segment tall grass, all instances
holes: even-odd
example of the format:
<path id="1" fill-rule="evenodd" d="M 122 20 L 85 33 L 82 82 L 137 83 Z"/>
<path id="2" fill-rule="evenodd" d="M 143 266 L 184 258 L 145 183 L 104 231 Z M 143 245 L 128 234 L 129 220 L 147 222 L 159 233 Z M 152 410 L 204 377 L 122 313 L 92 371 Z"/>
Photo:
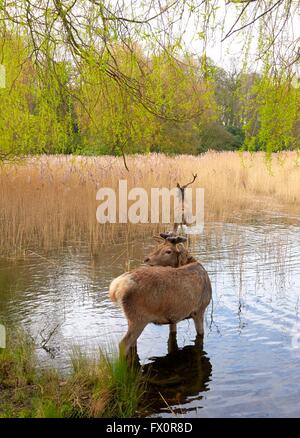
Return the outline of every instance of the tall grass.
<path id="1" fill-rule="evenodd" d="M 138 416 L 145 389 L 145 380 L 140 370 L 133 366 L 128 365 L 125 360 L 110 352 L 100 351 L 98 356 L 88 356 L 75 348 L 72 355 L 72 369 L 66 376 L 53 369 L 42 369 L 36 360 L 34 345 L 30 337 L 23 332 L 13 330 L 8 338 L 8 344 L 6 349 L 0 349 L 0 418 L 7 417 L 62 418 L 79 417 L 83 418 L 98 417 L 105 417 L 124 418 Z"/>
<path id="2" fill-rule="evenodd" d="M 129 191 L 131 187 L 143 187 L 150 193 L 151 187 L 175 187 L 177 182 L 186 183 L 191 179 L 192 172 L 199 175 L 193 187 L 203 187 L 205 191 L 205 220 L 232 220 L 238 215 L 247 217 L 256 211 L 285 208 L 291 209 L 300 204 L 300 156 L 295 152 L 273 154 L 271 162 L 267 162 L 264 153 L 243 154 L 232 152 L 209 152 L 200 156 L 178 156 L 170 157 L 158 154 L 129 156 L 127 160 L 130 172 L 126 171 L 122 158 L 105 156 L 98 157 L 46 156 L 28 159 L 23 162 L 0 165 L 0 252 L 10 252 L 38 245 L 46 250 L 69 242 L 79 246 L 88 244 L 93 252 L 97 252 L 103 243 L 142 237 L 158 230 L 159 225 L 143 224 L 99 224 L 96 220 L 96 210 L 99 203 L 96 199 L 96 192 L 101 187 L 111 187 L 117 191 L 119 179 L 127 179 Z"/>

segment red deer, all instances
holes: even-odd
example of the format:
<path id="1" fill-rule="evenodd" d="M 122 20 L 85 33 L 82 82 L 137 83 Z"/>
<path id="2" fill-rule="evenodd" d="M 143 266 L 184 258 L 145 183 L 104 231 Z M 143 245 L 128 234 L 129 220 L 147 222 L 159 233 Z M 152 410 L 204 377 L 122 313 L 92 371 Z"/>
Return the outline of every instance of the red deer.
<path id="1" fill-rule="evenodd" d="M 111 300 L 121 305 L 128 322 L 128 330 L 120 344 L 120 350 L 127 354 L 131 347 L 135 346 L 138 338 L 148 323 L 159 324 L 170 324 L 170 332 L 176 332 L 176 323 L 185 319 L 193 318 L 197 335 L 204 336 L 203 321 L 205 310 L 210 302 L 212 293 L 210 279 L 204 267 L 192 257 L 182 243 L 186 238 L 162 233 L 161 237 L 166 241 L 144 260 L 147 265 L 125 273 L 113 280 L 110 285 L 109 292 Z"/>

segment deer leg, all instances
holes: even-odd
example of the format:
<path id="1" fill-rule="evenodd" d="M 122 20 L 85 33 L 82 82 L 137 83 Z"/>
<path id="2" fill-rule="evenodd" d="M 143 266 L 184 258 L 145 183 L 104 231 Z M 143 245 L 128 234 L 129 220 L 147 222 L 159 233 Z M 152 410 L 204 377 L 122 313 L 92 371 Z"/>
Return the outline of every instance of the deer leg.
<path id="1" fill-rule="evenodd" d="M 177 328 L 176 323 L 171 323 L 170 325 L 169 323 L 170 335 L 171 333 L 175 333 L 177 332 Z"/>
<path id="2" fill-rule="evenodd" d="M 197 333 L 195 340 L 195 347 L 199 348 L 199 349 L 203 350 L 203 335 L 198 335 Z"/>
<path id="3" fill-rule="evenodd" d="M 140 367 L 139 357 L 137 353 L 136 344 L 132 348 L 131 346 L 126 357 L 126 361 L 129 366 L 137 368 L 141 368 Z"/>
<path id="4" fill-rule="evenodd" d="M 142 332 L 146 325 L 146 323 L 142 322 L 133 322 L 129 320 L 128 323 L 128 329 L 126 334 L 121 341 L 119 345 L 120 353 L 121 354 L 125 354 L 125 356 L 127 356 L 131 347 L 135 347 L 138 338 Z"/>
<path id="5" fill-rule="evenodd" d="M 194 313 L 192 317 L 193 318 L 197 334 L 197 335 L 202 336 L 204 335 L 204 328 L 203 324 L 205 309 L 200 309 L 200 310 Z"/>
<path id="6" fill-rule="evenodd" d="M 170 354 L 176 352 L 178 349 L 177 339 L 176 335 L 176 331 L 170 331 L 168 341 L 168 354 Z"/>

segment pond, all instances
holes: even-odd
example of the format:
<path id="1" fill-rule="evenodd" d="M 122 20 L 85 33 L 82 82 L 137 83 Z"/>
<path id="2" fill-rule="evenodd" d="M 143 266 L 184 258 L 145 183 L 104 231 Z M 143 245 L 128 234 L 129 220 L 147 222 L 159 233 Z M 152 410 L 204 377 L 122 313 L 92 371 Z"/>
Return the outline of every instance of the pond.
<path id="1" fill-rule="evenodd" d="M 137 342 L 140 362 L 147 368 L 151 363 L 151 397 L 152 407 L 149 416 L 178 417 L 300 417 L 300 323 L 299 318 L 300 298 L 300 224 L 298 218 L 269 216 L 244 223 L 207 223 L 201 236 L 192 236 L 189 243 L 191 251 L 203 264 L 210 274 L 213 290 L 213 300 L 206 312 L 204 345 L 195 344 L 195 330 L 191 319 L 178 324 L 177 347 L 168 355 L 168 326 L 148 325 Z M 66 371 L 70 364 L 70 352 L 75 344 L 88 351 L 117 344 L 126 331 L 126 321 L 120 309 L 109 301 L 108 288 L 112 279 L 131 267 L 138 266 L 155 245 L 153 239 L 147 241 L 116 245 L 102 250 L 99 256 L 91 256 L 87 251 L 70 246 L 58 252 L 27 251 L 26 257 L 15 259 L 0 259 L 0 317 L 10 324 L 25 327 L 34 337 L 38 346 L 47 339 L 47 351 L 41 348 L 37 350 L 42 364 L 56 366 Z"/>

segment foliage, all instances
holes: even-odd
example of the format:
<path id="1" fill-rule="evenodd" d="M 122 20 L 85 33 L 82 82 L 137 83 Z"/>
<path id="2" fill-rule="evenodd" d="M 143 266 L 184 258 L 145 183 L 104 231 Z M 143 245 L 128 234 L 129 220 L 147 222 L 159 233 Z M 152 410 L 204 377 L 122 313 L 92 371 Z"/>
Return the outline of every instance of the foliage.
<path id="1" fill-rule="evenodd" d="M 244 104 L 245 111 L 250 115 L 244 125 L 244 129 L 246 137 L 245 142 L 245 148 L 252 150 L 262 150 L 266 151 L 269 157 L 273 150 L 276 152 L 289 149 L 295 149 L 299 147 L 299 138 L 297 138 L 295 129 L 299 118 L 299 102 L 300 96 L 299 89 L 293 87 L 290 80 L 282 75 L 277 77 L 271 75 L 269 69 L 266 69 L 263 75 L 256 77 L 250 90 L 250 94 Z"/>
<path id="2" fill-rule="evenodd" d="M 234 67 L 230 72 L 218 67 L 207 57 L 196 59 L 187 53 L 179 59 L 168 55 L 165 51 L 154 52 L 147 56 L 141 46 L 136 43 L 130 50 L 125 46 L 116 42 L 102 55 L 108 64 L 117 59 L 119 68 L 135 82 L 141 84 L 142 99 L 129 92 L 102 70 L 93 52 L 89 53 L 89 60 L 81 66 L 80 75 L 76 74 L 76 66 L 69 61 L 48 62 L 43 68 L 35 64 L 30 56 L 32 48 L 25 35 L 4 31 L 0 55 L 6 68 L 6 88 L 0 90 L 0 159 L 31 154 L 75 153 L 85 155 L 121 155 L 133 153 L 163 152 L 170 154 L 198 154 L 210 149 L 221 150 L 234 150 L 240 148 L 246 139 L 244 149 L 274 151 L 297 147 L 297 124 L 299 120 L 299 89 L 293 87 L 290 76 L 282 74 L 277 76 L 267 67 L 262 75 L 239 72 Z M 154 102 L 159 113 L 150 110 L 143 100 Z M 170 47 L 168 53 L 175 49 Z"/>
<path id="3" fill-rule="evenodd" d="M 123 359 L 117 357 L 113 350 L 108 352 L 100 351 L 98 357 L 88 356 L 78 349 L 74 348 L 71 358 L 72 368 L 68 374 L 63 374 L 52 368 L 43 369 L 38 363 L 35 352 L 35 347 L 31 337 L 21 330 L 8 329 L 8 344 L 5 350 L 0 349 L 0 418 L 22 417 L 47 418 L 82 417 L 80 418 L 101 417 L 128 418 L 136 415 L 145 389 L 145 381 L 139 369 L 129 364 Z"/>

